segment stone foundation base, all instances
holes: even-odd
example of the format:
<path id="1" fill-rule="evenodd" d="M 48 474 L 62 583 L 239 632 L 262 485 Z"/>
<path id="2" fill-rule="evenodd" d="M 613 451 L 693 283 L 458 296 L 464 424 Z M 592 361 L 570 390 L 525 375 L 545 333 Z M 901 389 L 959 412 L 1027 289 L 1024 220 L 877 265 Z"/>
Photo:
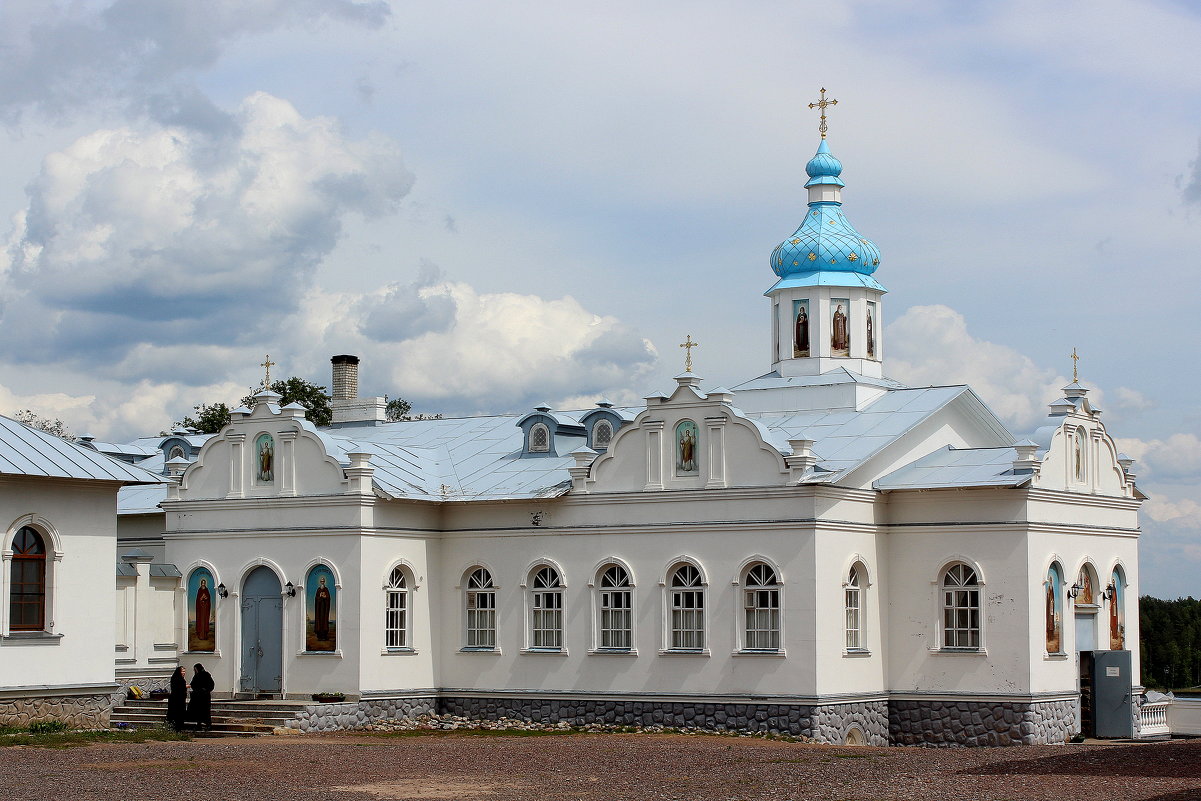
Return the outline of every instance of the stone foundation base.
<path id="1" fill-rule="evenodd" d="M 1072 735 L 1075 725 L 1075 703 L 1070 701 L 1021 702 L 940 701 L 934 700 L 894 700 L 889 703 L 889 741 L 896 745 L 977 746 L 1001 746 L 1023 744 L 1054 744 L 1066 742 Z"/>
<path id="2" fill-rule="evenodd" d="M 828 705 L 706 703 L 620 700 L 448 696 L 439 698 L 438 713 L 480 719 L 509 718 L 553 723 L 563 721 L 574 725 L 601 724 L 678 727 L 777 733 L 811 738 L 819 742 L 841 745 L 849 740 L 882 746 L 888 744 L 888 702 L 881 700 Z"/>
<path id="3" fill-rule="evenodd" d="M 93 695 L 62 695 L 21 698 L 0 698 L 0 727 L 25 728 L 37 721 L 59 721 L 74 729 L 108 729 L 112 707 L 110 695 L 105 694 Z"/>
<path id="4" fill-rule="evenodd" d="M 325 731 L 360 728 L 372 723 L 386 720 L 407 719 L 436 714 L 437 700 L 432 697 L 398 697 L 378 699 L 365 699 L 355 702 L 333 703 L 320 703 L 309 705 L 298 711 L 295 718 L 288 721 L 287 728 L 297 729 L 303 732 Z"/>

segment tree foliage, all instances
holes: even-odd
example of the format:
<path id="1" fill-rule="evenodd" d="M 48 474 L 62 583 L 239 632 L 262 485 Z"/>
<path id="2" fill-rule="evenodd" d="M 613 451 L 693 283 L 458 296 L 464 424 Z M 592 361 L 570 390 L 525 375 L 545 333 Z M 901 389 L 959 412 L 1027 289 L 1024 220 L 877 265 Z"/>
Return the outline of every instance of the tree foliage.
<path id="1" fill-rule="evenodd" d="M 293 402 L 301 404 L 306 410 L 306 419 L 318 426 L 328 426 L 332 419 L 332 410 L 330 406 L 331 396 L 325 392 L 326 387 L 317 385 L 302 378 L 293 376 L 289 378 L 272 382 L 270 389 L 282 396 L 279 401 L 280 405 L 286 405 Z M 249 408 L 253 407 L 256 389 L 241 399 L 241 404 Z"/>
<path id="2" fill-rule="evenodd" d="M 17 410 L 13 415 L 14 419 L 40 431 L 71 441 L 76 439 L 69 430 L 67 426 L 61 419 L 44 417 L 29 409 Z"/>
<path id="3" fill-rule="evenodd" d="M 1140 600 L 1140 638 L 1142 682 L 1145 686 L 1160 689 L 1183 689 L 1201 685 L 1201 602 L 1191 597 L 1173 600 L 1163 600 L 1144 595 Z"/>
<path id="4" fill-rule="evenodd" d="M 442 413 L 432 414 L 421 413 L 414 415 L 410 414 L 412 407 L 411 403 L 402 398 L 389 399 L 388 395 L 384 396 L 386 402 L 385 417 L 389 422 L 431 420 L 442 419 Z"/>
<path id="5" fill-rule="evenodd" d="M 184 417 L 181 421 L 176 423 L 174 427 L 193 429 L 204 434 L 215 434 L 231 421 L 231 410 L 223 401 L 213 404 L 200 403 L 193 407 L 193 414 Z"/>

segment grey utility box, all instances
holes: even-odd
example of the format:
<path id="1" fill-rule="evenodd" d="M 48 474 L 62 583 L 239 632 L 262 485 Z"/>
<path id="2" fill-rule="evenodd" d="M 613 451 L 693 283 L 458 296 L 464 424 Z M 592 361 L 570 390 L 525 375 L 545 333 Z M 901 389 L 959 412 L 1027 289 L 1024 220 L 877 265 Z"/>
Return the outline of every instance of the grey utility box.
<path id="1" fill-rule="evenodd" d="M 1093 651 L 1091 676 L 1092 682 L 1092 707 L 1095 736 L 1099 738 L 1133 738 L 1133 725 L 1132 689 L 1133 684 L 1131 651 L 1126 650 L 1116 651 Z"/>

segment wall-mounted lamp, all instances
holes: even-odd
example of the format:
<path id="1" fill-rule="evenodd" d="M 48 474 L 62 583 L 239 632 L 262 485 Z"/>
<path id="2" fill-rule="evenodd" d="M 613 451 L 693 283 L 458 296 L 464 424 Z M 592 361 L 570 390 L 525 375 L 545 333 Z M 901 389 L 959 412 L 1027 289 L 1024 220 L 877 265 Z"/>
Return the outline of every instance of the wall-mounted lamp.
<path id="1" fill-rule="evenodd" d="M 1105 600 L 1109 601 L 1114 599 L 1117 593 L 1117 590 L 1115 585 L 1112 581 L 1105 589 L 1102 594 Z"/>
<path id="2" fill-rule="evenodd" d="M 285 584 L 285 594 L 290 597 L 294 597 L 296 593 L 296 589 L 294 584 L 290 581 Z"/>
<path id="3" fill-rule="evenodd" d="M 1083 588 L 1079 583 L 1075 583 L 1067 591 L 1068 597 L 1074 600 L 1079 594 Z"/>
<path id="4" fill-rule="evenodd" d="M 224 583 L 220 583 L 217 587 L 217 594 L 222 598 L 228 597 L 228 591 Z"/>

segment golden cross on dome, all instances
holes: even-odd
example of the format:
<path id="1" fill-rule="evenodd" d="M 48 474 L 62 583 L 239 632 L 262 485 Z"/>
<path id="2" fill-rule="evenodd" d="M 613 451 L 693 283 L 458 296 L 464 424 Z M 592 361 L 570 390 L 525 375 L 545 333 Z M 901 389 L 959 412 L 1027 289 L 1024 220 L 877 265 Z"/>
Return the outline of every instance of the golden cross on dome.
<path id="1" fill-rule="evenodd" d="M 685 372 L 692 373 L 692 365 L 691 348 L 699 346 L 700 343 L 692 342 L 690 334 L 687 334 L 685 343 L 682 343 L 678 346 L 686 349 L 686 357 Z"/>
<path id="2" fill-rule="evenodd" d="M 826 108 L 837 104 L 839 102 L 835 99 L 826 100 L 826 90 L 824 87 L 820 89 L 821 96 L 818 102 L 808 104 L 810 109 L 819 108 L 821 112 L 819 130 L 822 139 L 825 140 L 828 129 L 826 118 Z"/>
<path id="3" fill-rule="evenodd" d="M 1074 346 L 1071 356 L 1073 360 L 1073 383 L 1078 382 L 1078 362 L 1080 358 L 1075 347 Z"/>
<path id="4" fill-rule="evenodd" d="M 263 385 L 264 389 L 270 389 L 271 384 L 270 373 L 270 368 L 273 366 L 277 366 L 277 363 L 271 361 L 268 353 L 264 362 L 259 365 L 265 369 L 265 377 Z"/>

